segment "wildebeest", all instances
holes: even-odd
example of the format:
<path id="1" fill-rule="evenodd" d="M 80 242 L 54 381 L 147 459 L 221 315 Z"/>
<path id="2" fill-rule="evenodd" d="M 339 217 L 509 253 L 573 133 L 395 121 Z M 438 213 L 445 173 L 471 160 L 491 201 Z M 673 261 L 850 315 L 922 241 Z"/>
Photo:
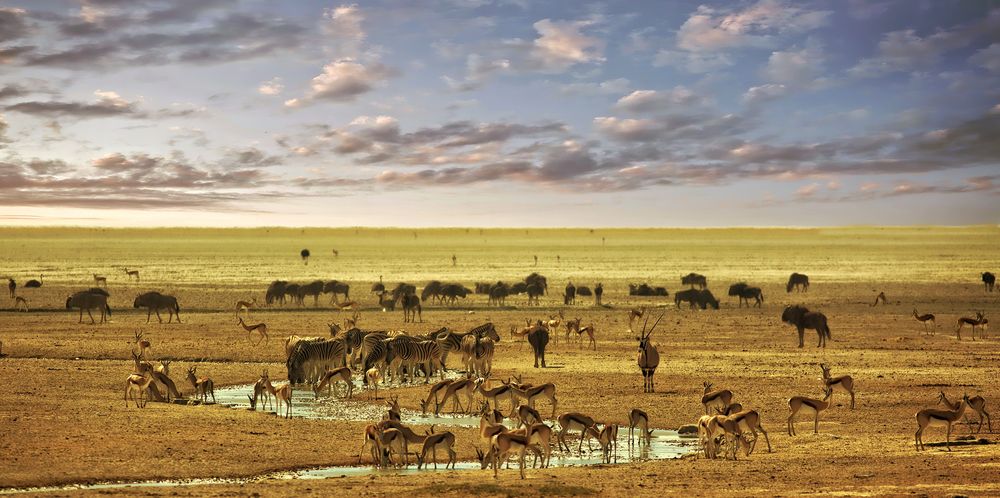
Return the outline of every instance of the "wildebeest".
<path id="1" fill-rule="evenodd" d="M 996 278 L 994 274 L 990 272 L 983 272 L 982 275 L 982 280 L 984 283 L 985 287 L 988 292 L 992 292 L 994 287 Z"/>
<path id="2" fill-rule="evenodd" d="M 400 297 L 402 307 L 404 314 L 404 322 L 412 322 L 419 318 L 420 322 L 422 322 L 422 316 L 421 301 L 419 297 L 414 294 L 407 294 Z"/>
<path id="3" fill-rule="evenodd" d="M 812 329 L 816 330 L 819 337 L 819 341 L 817 347 L 825 347 L 827 340 L 831 338 L 831 333 L 827 323 L 827 318 L 824 314 L 817 312 L 812 312 L 802 306 L 796 305 L 786 307 L 783 312 L 781 318 L 783 322 L 796 326 L 799 338 L 799 348 L 803 347 L 804 335 L 805 329 Z"/>
<path id="4" fill-rule="evenodd" d="M 500 306 L 505 304 L 505 299 L 510 293 L 508 285 L 499 281 L 491 287 L 489 291 L 489 295 L 488 304 L 493 304 Z"/>
<path id="5" fill-rule="evenodd" d="M 452 283 L 450 284 L 445 284 L 441 287 L 440 294 L 440 300 L 448 302 L 449 305 L 454 305 L 458 298 L 466 298 L 471 292 L 469 289 L 459 284 Z"/>
<path id="6" fill-rule="evenodd" d="M 679 307 L 681 302 L 689 302 L 692 309 L 697 305 L 701 309 L 705 310 L 709 306 L 715 309 L 719 309 L 719 302 L 709 290 L 705 289 L 687 289 L 675 293 L 675 305 Z"/>
<path id="7" fill-rule="evenodd" d="M 645 283 L 640 284 L 629 284 L 629 296 L 659 296 L 664 297 L 668 296 L 668 292 L 666 288 L 662 287 L 652 287 Z"/>
<path id="8" fill-rule="evenodd" d="M 549 341 L 549 334 L 546 328 L 539 321 L 527 335 L 527 339 L 532 348 L 534 357 L 534 367 L 538 369 L 540 361 L 542 368 L 546 368 L 545 359 L 545 349 Z"/>
<path id="9" fill-rule="evenodd" d="M 414 285 L 405 283 L 399 283 L 391 292 L 392 298 L 395 300 L 399 300 L 402 296 L 409 295 L 416 295 L 416 288 Z"/>
<path id="10" fill-rule="evenodd" d="M 279 280 L 274 280 L 266 290 L 265 299 L 267 305 L 271 305 L 279 302 L 283 304 L 285 300 L 285 293 L 288 282 Z"/>
<path id="11" fill-rule="evenodd" d="M 420 297 L 423 302 L 428 302 L 431 300 L 436 299 L 440 301 L 441 297 L 441 289 L 444 284 L 440 281 L 434 280 L 427 283 L 422 290 Z"/>
<path id="12" fill-rule="evenodd" d="M 760 307 L 763 301 L 763 297 L 761 289 L 757 287 L 752 287 L 744 282 L 740 282 L 730 286 L 728 294 L 730 296 L 738 296 L 739 300 L 738 308 L 739 306 L 740 308 L 745 300 L 749 308 L 749 299 L 754 298 L 756 301 L 755 306 Z"/>
<path id="13" fill-rule="evenodd" d="M 291 298 L 292 302 L 301 304 L 298 298 L 300 285 L 293 283 L 288 283 L 284 288 L 284 295 Z M 281 303 L 285 303 L 284 299 L 282 299 Z"/>
<path id="14" fill-rule="evenodd" d="M 792 273 L 790 276 L 786 286 L 786 292 L 790 293 L 794 288 L 803 292 L 808 291 L 809 285 L 809 279 L 807 275 L 796 273 Z"/>
<path id="15" fill-rule="evenodd" d="M 565 288 L 564 296 L 564 305 L 570 305 L 575 304 L 576 288 L 570 281 Z"/>
<path id="16" fill-rule="evenodd" d="M 299 287 L 297 295 L 299 303 L 302 306 L 305 296 L 314 296 L 314 306 L 318 306 L 318 298 L 320 294 L 324 292 L 325 283 L 321 280 L 316 280 Z"/>
<path id="17" fill-rule="evenodd" d="M 85 309 L 91 318 L 92 325 L 95 321 L 91 311 L 93 309 L 98 309 L 101 313 L 101 323 L 105 323 L 107 319 L 106 317 L 111 315 L 111 310 L 107 303 L 108 296 L 101 294 L 91 293 L 88 291 L 82 291 L 69 296 L 66 301 L 66 309 L 80 308 L 80 317 L 78 323 L 82 323 L 82 314 Z"/>
<path id="18" fill-rule="evenodd" d="M 349 291 L 350 287 L 347 283 L 336 280 L 331 280 L 324 284 L 322 292 L 332 294 L 331 299 L 331 304 L 337 302 L 337 294 L 343 294 L 345 300 L 349 300 Z"/>
<path id="19" fill-rule="evenodd" d="M 150 291 L 137 296 L 134 302 L 133 307 L 137 309 L 141 307 L 147 308 L 147 323 L 149 322 L 152 312 L 156 314 L 160 323 L 162 323 L 162 318 L 158 312 L 162 309 L 168 310 L 168 323 L 171 323 L 175 314 L 180 324 L 181 322 L 179 315 L 179 307 L 176 297 L 169 295 L 165 295 L 155 291 Z"/>
<path id="20" fill-rule="evenodd" d="M 543 294 L 547 291 L 547 278 L 537 273 L 533 272 L 524 279 L 525 284 L 529 284 L 536 283 L 542 287 Z"/>
<path id="21" fill-rule="evenodd" d="M 526 289 L 528 296 L 528 304 L 539 305 L 539 297 L 544 295 L 544 289 L 540 283 L 536 281 L 528 284 Z"/>
<path id="22" fill-rule="evenodd" d="M 577 289 L 577 295 L 589 297 L 593 295 L 593 294 L 590 288 L 585 286 L 578 286 Z"/>
<path id="23" fill-rule="evenodd" d="M 487 283 L 476 282 L 474 287 L 476 294 L 489 294 L 490 290 L 492 286 L 491 284 Z"/>
<path id="24" fill-rule="evenodd" d="M 508 295 L 517 295 L 522 294 L 527 292 L 528 283 L 524 282 L 517 282 L 509 286 L 508 291 Z"/>
<path id="25" fill-rule="evenodd" d="M 702 289 L 707 288 L 707 278 L 703 275 L 695 273 L 688 273 L 690 274 L 681 277 L 682 285 L 688 285 L 693 288 L 697 286 Z"/>

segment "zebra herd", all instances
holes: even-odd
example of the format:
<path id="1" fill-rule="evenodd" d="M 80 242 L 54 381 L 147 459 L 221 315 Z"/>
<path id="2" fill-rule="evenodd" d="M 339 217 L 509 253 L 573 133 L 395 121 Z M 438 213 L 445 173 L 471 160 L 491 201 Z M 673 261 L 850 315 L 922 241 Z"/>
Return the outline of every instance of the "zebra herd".
<path id="1" fill-rule="evenodd" d="M 287 358 L 286 365 L 289 381 L 293 384 L 318 384 L 326 372 L 346 366 L 354 371 L 367 372 L 374 368 L 382 372 L 382 377 L 392 381 L 414 382 L 419 372 L 427 383 L 434 374 L 443 377 L 448 355 L 453 352 L 461 355 L 463 368 L 468 377 L 488 377 L 491 373 L 495 344 L 500 338 L 493 323 L 487 322 L 462 334 L 443 328 L 429 334 L 411 335 L 399 331 L 365 330 L 355 327 L 341 332 L 340 327 L 331 326 L 331 338 L 290 336 L 285 340 Z M 369 378 L 363 375 L 363 382 L 366 386 Z"/>

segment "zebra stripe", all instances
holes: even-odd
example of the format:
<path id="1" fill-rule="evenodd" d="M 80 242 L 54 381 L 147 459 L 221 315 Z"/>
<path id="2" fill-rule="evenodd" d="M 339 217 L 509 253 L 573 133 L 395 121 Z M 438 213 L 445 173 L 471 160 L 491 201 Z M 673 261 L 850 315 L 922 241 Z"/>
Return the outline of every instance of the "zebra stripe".
<path id="1" fill-rule="evenodd" d="M 475 356 L 474 367 L 477 377 L 486 378 L 491 373 L 493 357 L 495 350 L 495 344 L 493 340 L 489 338 L 484 338 L 476 344 L 475 351 Z"/>
<path id="2" fill-rule="evenodd" d="M 363 368 L 362 373 L 366 372 L 377 364 L 385 360 L 386 352 L 386 344 L 385 342 L 388 338 L 387 334 L 382 332 L 371 332 L 364 337 L 361 347 L 361 353 L 363 364 Z M 367 386 L 367 376 L 363 376 L 363 383 Z"/>
<path id="3" fill-rule="evenodd" d="M 286 363 L 289 381 L 294 384 L 306 382 L 314 383 L 318 381 L 320 376 L 326 367 L 335 368 L 346 365 L 346 348 L 343 339 L 330 339 L 317 341 L 301 342 L 295 346 Z"/>
<path id="4" fill-rule="evenodd" d="M 421 363 L 424 367 L 426 384 L 435 366 L 441 367 L 441 347 L 434 341 L 399 340 L 395 340 L 389 341 L 388 347 L 389 351 L 386 358 L 389 363 L 398 359 L 401 365 L 406 367 L 411 382 L 413 382 L 415 366 Z M 443 380 L 443 368 L 441 374 Z"/>

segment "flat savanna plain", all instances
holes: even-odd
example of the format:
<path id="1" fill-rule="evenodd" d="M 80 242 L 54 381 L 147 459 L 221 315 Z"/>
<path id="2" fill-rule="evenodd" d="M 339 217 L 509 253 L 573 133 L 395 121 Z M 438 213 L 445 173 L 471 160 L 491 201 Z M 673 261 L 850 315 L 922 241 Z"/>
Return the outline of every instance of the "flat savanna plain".
<path id="1" fill-rule="evenodd" d="M 0 488 L 104 481 L 251 476 L 282 470 L 356 463 L 363 422 L 293 419 L 217 406 L 150 404 L 144 409 L 123 406 L 123 382 L 131 368 L 129 341 L 137 327 L 152 341 L 151 358 L 173 360 L 171 377 L 180 382 L 186 366 L 195 365 L 220 386 L 253 382 L 263 367 L 283 378 L 282 338 L 289 334 L 326 335 L 326 324 L 345 318 L 321 297 L 321 306 L 262 308 L 253 313 L 272 331 L 269 345 L 252 346 L 234 320 L 234 302 L 256 296 L 259 302 L 269 281 L 345 280 L 351 284 L 351 298 L 362 303 L 361 325 L 424 332 L 445 326 L 461 331 L 491 319 L 503 333 L 493 367 L 497 378 L 521 373 L 526 381 L 556 383 L 560 411 L 581 411 L 603 421 L 624 423 L 630 407 L 645 408 L 657 428 L 675 428 L 698 419 L 703 381 L 733 390 L 736 400 L 761 412 L 774 452 L 759 444 L 754 454 L 735 462 L 700 458 L 571 468 L 529 469 L 523 482 L 512 469 L 496 480 L 486 471 L 444 471 L 313 480 L 258 479 L 248 483 L 113 490 L 133 494 L 382 494 L 423 496 L 604 494 L 617 495 L 999 494 L 1000 449 L 994 444 L 914 451 L 915 411 L 933 405 L 941 389 L 954 398 L 980 393 L 994 412 L 1000 412 L 1000 347 L 997 339 L 955 341 L 956 319 L 979 310 L 996 317 L 1000 293 L 984 293 L 979 273 L 1000 270 L 1000 231 L 995 227 L 943 228 L 897 228 L 677 230 L 503 230 L 276 229 L 226 230 L 0 229 L 0 273 L 23 282 L 44 273 L 43 288 L 17 290 L 30 301 L 31 313 L 14 312 L 12 299 L 0 298 L 0 337 L 6 357 L 0 360 Z M 382 275 L 386 283 L 442 281 L 517 281 L 534 270 L 548 276 L 550 293 L 536 309 L 515 296 L 504 309 L 487 308 L 485 296 L 473 296 L 453 308 L 425 304 L 422 324 L 403 324 L 401 312 L 381 313 L 368 289 Z M 533 369 L 529 348 L 506 337 L 511 325 L 561 312 L 597 326 L 597 352 L 562 341 L 550 344 L 547 369 Z M 787 399 L 795 394 L 821 397 L 819 362 L 831 363 L 835 374 L 853 374 L 859 392 L 853 412 L 841 392 L 822 418 L 818 435 L 803 421 L 795 438 L 786 435 Z M 662 358 L 654 394 L 643 394 L 626 313 L 629 308 L 669 303 L 655 336 Z M 679 276 L 692 271 L 705 274 L 723 309 L 713 312 L 674 308 L 672 299 L 628 297 L 627 283 L 644 282 L 680 290 Z M 77 315 L 63 308 L 69 292 L 91 286 L 93 273 L 107 275 L 114 315 L 108 325 L 77 324 Z M 825 350 L 815 348 L 816 333 L 806 332 L 806 347 L 799 350 L 794 329 L 779 322 L 782 307 L 799 302 L 828 315 L 833 339 Z M 155 289 L 179 297 L 184 324 L 146 324 L 144 314 L 130 308 L 136 293 Z M 568 280 L 581 286 L 604 282 L 606 309 L 584 298 L 572 307 L 562 306 L 559 294 Z M 726 293 L 729 284 L 741 279 L 764 288 L 763 308 L 740 309 Z M 792 270 L 810 275 L 810 292 L 785 294 L 784 281 Z M 393 389 L 404 408 L 418 409 L 425 385 Z M 913 309 L 938 314 L 938 334 L 928 337 L 911 315 Z M 473 430 L 457 430 L 459 459 L 473 460 Z M 121 267 L 138 268 L 142 282 L 129 281 Z M 869 306 L 879 290 L 887 293 L 889 305 Z M 924 441 L 944 440 L 944 429 L 929 429 Z M 302 247 L 313 252 L 308 266 L 298 256 Z M 962 423 L 956 436 L 972 430 Z M 186 395 L 191 385 L 178 382 Z"/>

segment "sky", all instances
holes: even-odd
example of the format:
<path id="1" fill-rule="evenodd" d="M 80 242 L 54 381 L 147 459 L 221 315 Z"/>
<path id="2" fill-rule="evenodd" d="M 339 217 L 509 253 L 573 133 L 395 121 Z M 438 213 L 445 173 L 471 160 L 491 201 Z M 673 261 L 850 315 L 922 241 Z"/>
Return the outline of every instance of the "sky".
<path id="1" fill-rule="evenodd" d="M 993 224 L 1000 222 L 1000 2 L 884 0 L 690 2 L 686 1 L 606 2 L 515 0 L 439 0 L 338 2 L 238 0 L 0 0 L 0 225 L 199 226 L 642 226 L 657 227 Z"/>

